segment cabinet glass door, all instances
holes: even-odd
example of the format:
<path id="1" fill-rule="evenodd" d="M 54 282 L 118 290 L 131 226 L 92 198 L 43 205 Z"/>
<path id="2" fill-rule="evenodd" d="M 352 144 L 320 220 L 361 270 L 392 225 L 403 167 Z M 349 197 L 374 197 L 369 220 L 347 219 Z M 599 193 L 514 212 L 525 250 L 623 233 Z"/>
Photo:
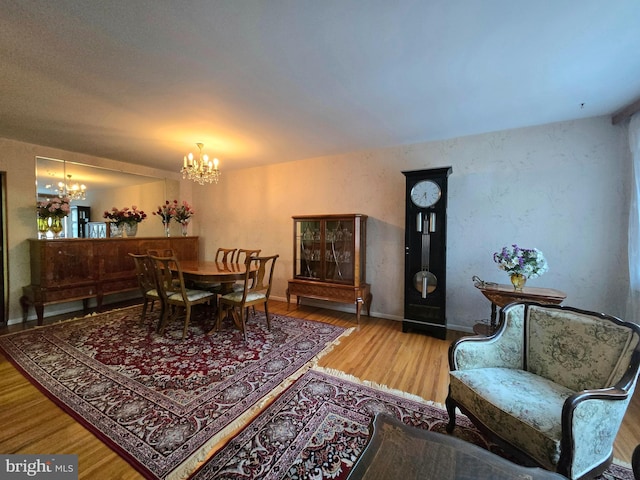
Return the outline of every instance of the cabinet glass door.
<path id="1" fill-rule="evenodd" d="M 322 269 L 321 254 L 322 222 L 318 220 L 297 220 L 295 223 L 295 238 L 296 246 L 295 251 L 296 255 L 295 262 L 295 276 L 300 278 L 317 279 L 321 279 L 323 274 Z"/>
<path id="2" fill-rule="evenodd" d="M 325 224 L 325 230 L 324 235 L 325 243 L 324 254 L 325 266 L 324 270 L 325 274 L 325 279 L 340 283 L 341 282 L 352 283 L 354 279 L 354 270 L 353 266 L 354 258 L 354 221 L 347 219 L 340 220 L 327 220 Z"/>

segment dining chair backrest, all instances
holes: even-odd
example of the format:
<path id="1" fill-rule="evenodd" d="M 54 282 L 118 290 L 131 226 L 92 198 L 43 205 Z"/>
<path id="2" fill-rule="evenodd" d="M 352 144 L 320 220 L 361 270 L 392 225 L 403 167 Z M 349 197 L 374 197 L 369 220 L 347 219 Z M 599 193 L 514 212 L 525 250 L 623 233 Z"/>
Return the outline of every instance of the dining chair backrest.
<path id="1" fill-rule="evenodd" d="M 151 291 L 156 289 L 156 284 L 153 266 L 149 257 L 145 254 L 140 254 L 128 253 L 133 258 L 136 270 L 136 275 L 141 292 L 144 295 Z"/>
<path id="2" fill-rule="evenodd" d="M 175 255 L 173 249 L 169 248 L 166 248 L 162 249 L 151 249 L 147 250 L 147 254 L 151 256 L 162 257 L 171 257 Z"/>
<path id="3" fill-rule="evenodd" d="M 256 256 L 260 255 L 261 249 L 238 249 L 234 260 L 235 263 L 239 263 L 241 264 L 245 263 L 247 257 Z"/>
<path id="4" fill-rule="evenodd" d="M 158 294 L 166 304 L 170 295 L 180 292 L 183 296 L 185 290 L 183 277 L 179 262 L 175 255 L 169 256 L 162 256 L 148 255 L 153 264 Z"/>
<path id="5" fill-rule="evenodd" d="M 279 255 L 277 255 L 258 257 L 260 256 L 247 257 L 245 261 L 246 269 L 242 301 L 243 305 L 252 294 L 260 293 L 264 295 L 266 301 L 268 300 L 272 285 L 273 274 L 276 261 Z"/>
<path id="6" fill-rule="evenodd" d="M 158 292 L 154 268 L 151 260 L 147 254 L 140 254 L 128 253 L 133 259 L 136 270 L 136 276 L 143 300 L 143 304 L 141 318 L 144 321 L 150 303 L 152 311 L 156 300 L 161 301 L 161 298 Z M 161 304 L 161 309 L 163 309 L 163 304 Z"/>
<path id="7" fill-rule="evenodd" d="M 235 253 L 237 249 L 233 248 L 234 249 L 228 248 L 218 248 L 215 258 L 215 262 L 231 263 L 233 262 Z"/>

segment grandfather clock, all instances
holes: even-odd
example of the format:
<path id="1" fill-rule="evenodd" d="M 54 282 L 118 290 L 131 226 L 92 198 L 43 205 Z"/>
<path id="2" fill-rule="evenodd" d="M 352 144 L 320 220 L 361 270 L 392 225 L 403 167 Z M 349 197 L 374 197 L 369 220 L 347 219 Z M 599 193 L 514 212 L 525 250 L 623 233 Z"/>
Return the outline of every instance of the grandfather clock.
<path id="1" fill-rule="evenodd" d="M 446 339 L 446 235 L 447 187 L 448 177 L 452 171 L 451 167 L 401 172 L 406 176 L 405 252 L 404 310 L 403 333 L 413 329 L 441 339 Z"/>

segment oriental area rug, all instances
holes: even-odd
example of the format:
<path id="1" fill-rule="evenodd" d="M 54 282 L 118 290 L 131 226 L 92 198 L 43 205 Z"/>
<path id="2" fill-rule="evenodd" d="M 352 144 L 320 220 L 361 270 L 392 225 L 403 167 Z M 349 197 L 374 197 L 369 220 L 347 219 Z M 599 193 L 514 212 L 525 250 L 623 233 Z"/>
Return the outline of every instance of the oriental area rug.
<path id="1" fill-rule="evenodd" d="M 145 321 L 141 321 L 141 306 L 136 306 L 24 331 L 0 337 L 0 347 L 17 368 L 48 396 L 129 462 L 147 478 L 186 478 L 206 457 L 213 446 L 245 424 L 270 401 L 313 365 L 316 359 L 351 331 L 338 326 L 271 314 L 271 331 L 267 330 L 264 312 L 248 315 L 247 339 L 231 324 L 224 324 L 221 331 L 206 335 L 213 322 L 204 316 L 192 318 L 187 338 L 181 340 L 183 323 L 170 324 L 162 336 L 156 332 L 158 313 L 147 314 Z"/>
<path id="2" fill-rule="evenodd" d="M 334 372 L 314 367 L 296 381 L 244 429 L 224 446 L 193 475 L 189 480 L 226 480 L 259 479 L 263 480 L 300 479 L 318 480 L 322 479 L 345 480 L 369 440 L 369 425 L 376 413 L 383 412 L 395 417 L 409 425 L 444 433 L 448 418 L 446 411 L 437 405 L 414 396 L 361 382 L 340 372 Z M 486 439 L 464 415 L 457 414 L 454 435 L 503 456 L 499 447 Z M 630 469 L 613 465 L 598 479 L 617 480 L 634 480 Z"/>

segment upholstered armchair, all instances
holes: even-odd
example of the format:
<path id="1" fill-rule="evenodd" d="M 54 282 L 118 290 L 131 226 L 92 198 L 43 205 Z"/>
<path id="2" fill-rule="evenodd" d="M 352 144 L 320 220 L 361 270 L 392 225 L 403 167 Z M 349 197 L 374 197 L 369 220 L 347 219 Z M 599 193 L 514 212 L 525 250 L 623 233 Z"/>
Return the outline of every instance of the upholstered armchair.
<path id="1" fill-rule="evenodd" d="M 563 306 L 528 303 L 514 303 L 502 308 L 500 328 L 491 337 L 464 337 L 452 344 L 449 351 L 450 383 L 446 406 L 450 418 L 447 431 L 454 431 L 456 406 L 494 440 L 522 461 L 555 471 L 571 479 L 593 477 L 606 469 L 613 457 L 613 444 L 637 382 L 640 360 L 640 326 L 610 316 Z"/>

